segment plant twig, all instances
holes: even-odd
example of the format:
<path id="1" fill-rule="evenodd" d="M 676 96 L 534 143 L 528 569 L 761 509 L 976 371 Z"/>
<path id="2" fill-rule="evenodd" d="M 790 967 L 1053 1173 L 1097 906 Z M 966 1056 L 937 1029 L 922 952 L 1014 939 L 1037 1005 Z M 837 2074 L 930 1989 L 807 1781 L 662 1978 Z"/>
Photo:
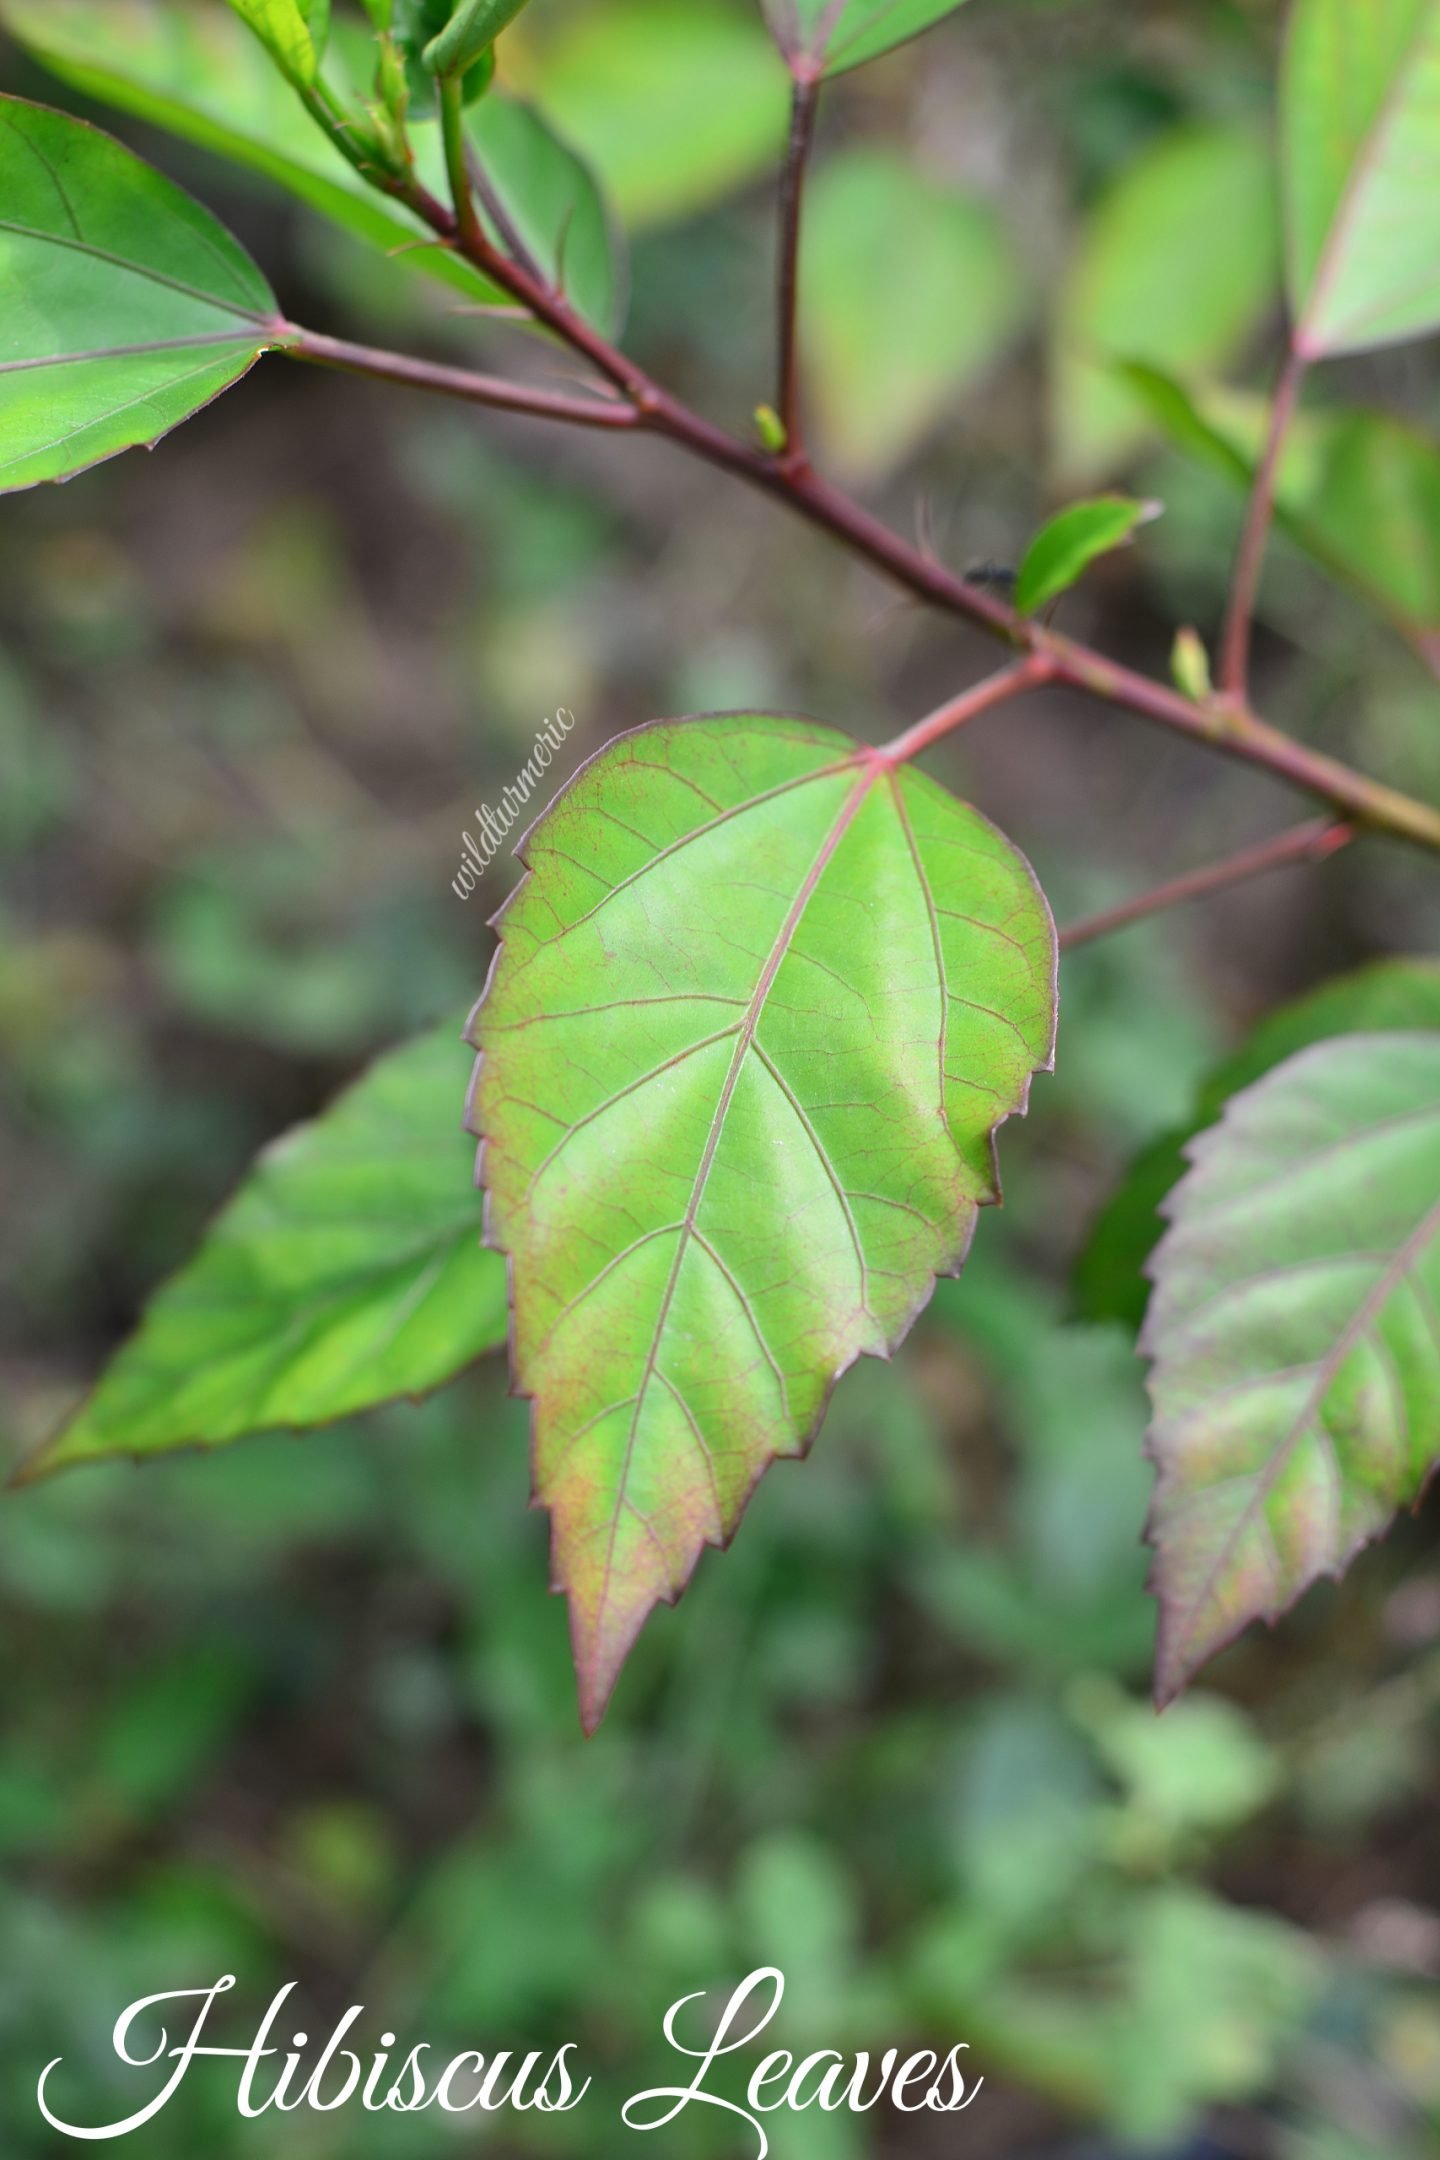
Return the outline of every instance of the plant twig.
<path id="1" fill-rule="evenodd" d="M 1349 822 L 1440 852 L 1440 811 L 1293 740 L 1262 720 L 1241 696 L 1221 697 L 1206 705 L 1015 612 L 1002 598 L 928 557 L 799 460 L 762 450 L 720 428 L 667 391 L 574 310 L 566 298 L 495 247 L 481 229 L 462 235 L 455 215 L 409 173 L 385 183 L 433 231 L 592 366 L 625 400 L 613 406 L 534 391 L 392 355 L 369 355 L 365 366 L 353 359 L 361 351 L 305 333 L 288 349 L 295 358 L 326 360 L 482 403 L 591 426 L 643 429 L 659 434 L 774 497 L 922 600 L 972 621 L 1047 664 L 1049 679 L 1082 689 L 1228 757 L 1266 771 L 1329 805 Z"/>
<path id="2" fill-rule="evenodd" d="M 544 274 L 538 260 L 529 247 L 473 146 L 467 143 L 466 158 L 471 185 L 482 206 L 511 257 L 539 280 Z"/>
<path id="3" fill-rule="evenodd" d="M 992 675 L 909 728 L 874 753 L 875 761 L 891 768 L 907 762 L 939 740 L 998 705 L 1053 678 L 1054 667 L 1045 655 L 1032 654 Z"/>
<path id="4" fill-rule="evenodd" d="M 1075 949 L 1177 905 L 1187 904 L 1286 866 L 1323 861 L 1349 844 L 1355 833 L 1349 824 L 1318 818 L 1210 866 L 1185 875 L 1062 929 L 1059 940 L 1062 951 Z"/>
<path id="5" fill-rule="evenodd" d="M 778 340 L 778 382 L 776 407 L 785 435 L 785 448 L 792 458 L 803 458 L 804 446 L 799 363 L 799 296 L 801 233 L 804 192 L 818 106 L 819 84 L 811 75 L 801 73 L 794 76 L 789 142 L 781 183 L 777 310 Z"/>
<path id="6" fill-rule="evenodd" d="M 415 178 L 412 171 L 392 161 L 377 142 L 365 136 L 340 105 L 334 94 L 323 82 L 313 88 L 302 88 L 299 94 L 307 112 L 333 146 L 367 184 L 401 202 L 429 221 L 421 200 L 442 209 Z"/>
<path id="7" fill-rule="evenodd" d="M 484 406 L 587 427 L 613 430 L 635 427 L 640 419 L 634 407 L 617 399 L 575 396 L 544 390 L 342 340 L 286 323 L 280 331 L 290 341 L 284 348 L 290 357 L 353 373 L 426 390 Z"/>
<path id="8" fill-rule="evenodd" d="M 487 246 L 473 192 L 464 117 L 464 93 L 461 78 L 456 75 L 441 77 L 438 84 L 443 145 L 458 239 L 468 254 L 474 255 L 478 247 Z"/>
<path id="9" fill-rule="evenodd" d="M 1251 493 L 1247 515 L 1237 555 L 1220 653 L 1220 684 L 1225 695 L 1244 704 L 1248 697 L 1250 652 L 1255 610 L 1272 519 L 1281 460 L 1298 403 L 1307 365 L 1304 355 L 1292 348 L 1281 371 L 1271 407 L 1267 437 Z"/>

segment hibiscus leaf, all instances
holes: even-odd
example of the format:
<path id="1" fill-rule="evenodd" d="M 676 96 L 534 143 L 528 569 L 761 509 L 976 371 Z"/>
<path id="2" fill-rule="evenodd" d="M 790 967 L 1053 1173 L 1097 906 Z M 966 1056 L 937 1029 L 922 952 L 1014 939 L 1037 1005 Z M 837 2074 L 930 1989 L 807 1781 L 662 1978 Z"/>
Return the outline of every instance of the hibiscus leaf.
<path id="1" fill-rule="evenodd" d="M 1298 0 L 1290 25 L 1282 87 L 1282 162 L 1286 183 L 1290 289 L 1297 349 L 1310 359 L 1370 349 L 1423 336 L 1440 327 L 1440 0 Z"/>
<path id="2" fill-rule="evenodd" d="M 1268 1015 L 1245 1042 L 1206 1077 L 1188 1122 L 1155 1138 L 1133 1161 L 1097 1219 L 1074 1275 L 1079 1315 L 1091 1321 L 1116 1320 L 1138 1331 L 1147 1301 L 1146 1264 L 1161 1234 L 1160 1206 L 1184 1173 L 1188 1143 L 1221 1116 L 1227 1100 L 1300 1050 L 1334 1036 L 1440 1028 L 1440 964 L 1427 959 L 1395 957 L 1331 979 L 1316 990 Z"/>
<path id="3" fill-rule="evenodd" d="M 481 1245 L 481 1221 L 458 1110 L 464 1056 L 453 1021 L 384 1056 L 316 1120 L 291 1130 L 266 1149 L 188 1263 L 162 1288 L 82 1409 L 27 1469 L 27 1477 L 118 1455 L 148 1457 L 188 1445 L 216 1446 L 264 1430 L 307 1427 L 437 1387 L 506 1339 L 504 1266 Z"/>
<path id="4" fill-rule="evenodd" d="M 1155 1292 L 1141 1345 L 1152 1360 L 1152 1454 L 1159 1475 L 1149 1532 L 1161 1618 L 1155 1687 L 1169 1701 L 1204 1662 L 1256 1618 L 1275 1619 L 1321 1576 L 1338 1576 L 1364 1545 L 1381 1535 L 1401 1507 L 1417 1502 L 1440 1457 L 1440 1031 L 1346 1036 L 1304 1050 L 1228 1103 L 1222 1121 L 1190 1147 L 1191 1169 L 1169 1201 L 1170 1226 L 1153 1259 Z"/>
<path id="5" fill-rule="evenodd" d="M 654 725 L 617 740 L 588 765 L 535 828 L 523 854 L 529 873 L 502 915 L 502 947 L 471 1032 L 481 1056 L 473 1098 L 492 1238 L 512 1262 L 515 1384 L 534 1400 L 536 1494 L 553 1513 L 555 1581 L 569 1592 L 584 1724 L 593 1730 L 633 1640 L 656 1601 L 677 1598 L 705 1545 L 726 1542 L 768 1462 L 808 1447 L 834 1381 L 860 1354 L 888 1355 L 929 1298 L 935 1276 L 962 1265 L 979 1207 L 998 1198 L 993 1136 L 1053 1054 L 1055 943 L 1049 912 L 1024 859 L 977 813 L 911 769 L 809 721 L 741 716 Z"/>
<path id="6" fill-rule="evenodd" d="M 65 478 L 125 449 L 154 442 L 245 374 L 260 354 L 290 339 L 269 286 L 249 256 L 209 212 L 113 138 L 69 115 L 9 97 L 0 99 L 0 345 L 0 492 Z"/>

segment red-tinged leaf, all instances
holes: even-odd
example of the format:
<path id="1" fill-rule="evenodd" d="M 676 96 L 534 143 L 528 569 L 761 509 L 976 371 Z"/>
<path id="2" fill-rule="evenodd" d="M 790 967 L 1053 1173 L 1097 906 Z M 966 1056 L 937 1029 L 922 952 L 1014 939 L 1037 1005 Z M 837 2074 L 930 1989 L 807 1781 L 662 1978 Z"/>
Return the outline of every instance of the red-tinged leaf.
<path id="1" fill-rule="evenodd" d="M 1440 1029 L 1440 962 L 1421 958 L 1390 958 L 1331 979 L 1303 997 L 1270 1013 L 1244 1043 L 1205 1077 L 1187 1123 L 1158 1136 L 1137 1155 L 1101 1213 L 1075 1271 L 1074 1284 L 1080 1317 L 1092 1321 L 1117 1321 L 1136 1332 L 1142 1325 L 1147 1300 L 1146 1265 L 1161 1235 L 1160 1207 L 1184 1173 L 1189 1141 L 1221 1117 L 1227 1100 L 1303 1049 L 1337 1036 Z"/>
<path id="2" fill-rule="evenodd" d="M 1440 0 L 1297 0 L 1290 19 L 1282 86 L 1281 161 L 1286 181 L 1289 277 L 1297 349 L 1310 359 L 1362 351 L 1429 335 L 1440 326 Z"/>
<path id="3" fill-rule="evenodd" d="M 1156 1694 L 1169 1701 L 1205 1661 L 1258 1617 L 1274 1621 L 1319 1577 L 1338 1576 L 1362 1547 L 1382 1534 L 1401 1507 L 1417 1502 L 1440 1457 L 1440 1032 L 1345 1036 L 1301 1052 L 1229 1103 L 1221 1122 L 1190 1145 L 1192 1168 L 1170 1200 L 1170 1227 L 1151 1264 L 1156 1287 L 1142 1345 L 1152 1359 L 1152 1454 L 1159 1474 L 1149 1535 L 1156 1552 L 1153 1583 L 1162 1604 Z"/>
<path id="4" fill-rule="evenodd" d="M 998 1198 L 993 1131 L 1026 1104 L 1032 1072 L 1048 1065 L 1053 1049 L 1055 944 L 1050 914 L 1026 863 L 980 815 L 922 776 L 828 729 L 795 719 L 731 717 L 655 725 L 615 741 L 575 779 L 526 842 L 527 876 L 502 914 L 502 946 L 471 1031 L 481 1055 L 473 1097 L 492 1239 L 511 1259 L 515 1385 L 534 1399 L 535 1489 L 553 1516 L 555 1582 L 569 1593 L 583 1720 L 593 1730 L 636 1635 L 656 1601 L 678 1598 L 704 1546 L 728 1541 L 764 1468 L 809 1446 L 835 1380 L 860 1354 L 888 1355 L 928 1300 L 935 1276 L 962 1265 L 979 1207 Z"/>

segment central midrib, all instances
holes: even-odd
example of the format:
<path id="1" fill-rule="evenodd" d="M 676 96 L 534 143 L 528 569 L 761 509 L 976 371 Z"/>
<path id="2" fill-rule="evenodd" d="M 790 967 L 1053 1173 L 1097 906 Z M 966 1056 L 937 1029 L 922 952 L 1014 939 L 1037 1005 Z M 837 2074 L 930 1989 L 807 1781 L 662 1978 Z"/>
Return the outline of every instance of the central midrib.
<path id="1" fill-rule="evenodd" d="M 1391 1295 L 1406 1278 L 1427 1246 L 1440 1232 L 1440 1205 L 1439 1201 L 1426 1212 L 1364 1296 L 1337 1339 L 1315 1368 L 1316 1376 L 1305 1399 L 1257 1480 L 1255 1490 L 1226 1539 L 1192 1611 L 1198 1613 L 1212 1598 L 1221 1574 L 1232 1558 L 1241 1538 L 1262 1512 L 1281 1474 L 1310 1425 L 1319 1423 L 1324 1403 L 1345 1362 L 1382 1313 Z M 1334 1441 L 1325 1427 L 1330 1446 Z"/>
<path id="2" fill-rule="evenodd" d="M 695 1229 L 709 1176 L 744 1061 L 751 1049 L 766 999 L 805 912 L 829 864 L 882 769 L 877 763 L 867 763 L 846 799 L 788 911 L 761 972 L 742 1023 L 681 1226 L 674 1259 L 658 1313 L 640 1383 L 635 1396 L 610 1529 L 597 1609 L 603 1611 L 608 1595 L 623 1502 L 633 1461 L 645 1398 L 652 1379 L 683 1262 Z"/>
<path id="3" fill-rule="evenodd" d="M 1377 144 L 1388 130 L 1406 90 L 1408 65 L 1440 22 L 1440 0 L 1434 0 L 1421 11 L 1391 83 L 1384 92 L 1338 199 L 1330 229 L 1314 270 L 1310 293 L 1295 332 L 1295 346 L 1308 360 L 1323 356 L 1309 348 L 1309 325 L 1329 300 L 1335 276 L 1336 257 L 1348 234 L 1360 200 L 1373 175 L 1373 155 Z"/>

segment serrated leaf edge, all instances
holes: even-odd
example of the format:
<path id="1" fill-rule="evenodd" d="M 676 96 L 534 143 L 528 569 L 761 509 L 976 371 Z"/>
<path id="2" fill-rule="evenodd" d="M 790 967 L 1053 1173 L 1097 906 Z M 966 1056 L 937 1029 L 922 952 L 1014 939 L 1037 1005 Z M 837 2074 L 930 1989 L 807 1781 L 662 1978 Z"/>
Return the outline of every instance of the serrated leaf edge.
<path id="1" fill-rule="evenodd" d="M 1148 1513 L 1142 1541 L 1155 1553 L 1146 1587 L 1160 1608 L 1153 1694 L 1156 1711 L 1163 1711 L 1179 1698 L 1201 1670 L 1235 1644 L 1258 1622 L 1273 1630 L 1322 1581 L 1340 1582 L 1360 1553 L 1385 1541 L 1402 1511 L 1418 1515 L 1440 1471 L 1440 1451 L 1408 1508 L 1397 1507 L 1388 1523 L 1372 1533 L 1359 1535 L 1330 1565 L 1319 1569 L 1291 1595 L 1237 1622 L 1199 1657 L 1178 1655 L 1169 1644 L 1168 1609 L 1158 1574 L 1167 1549 L 1158 1527 L 1158 1480 L 1167 1468 L 1158 1455 L 1159 1432 L 1153 1419 L 1143 1446 L 1144 1459 L 1157 1471 L 1157 1491 Z M 1398 1030 L 1330 1037 L 1301 1050 L 1228 1099 L 1215 1122 L 1190 1138 L 1184 1150 L 1189 1167 L 1158 1210 L 1169 1226 L 1174 1224 L 1184 1191 L 1209 1152 L 1218 1145 L 1235 1104 L 1288 1079 L 1297 1067 L 1324 1056 L 1335 1041 L 1372 1044 L 1381 1052 L 1388 1041 L 1434 1031 Z M 1440 1237 L 1440 1202 L 1436 1200 L 1380 1279 L 1393 1288 L 1397 1263 L 1422 1237 Z M 1154 1364 L 1153 1303 L 1137 1340 L 1137 1354 Z M 1146 1261 L 1144 1274 L 1157 1287 L 1169 1229 Z M 1295 1440 L 1294 1434 L 1284 1443 L 1287 1455 Z M 1368 1307 L 1375 1292 L 1371 1290 L 1362 1303 Z M 1153 1407 L 1153 1388 L 1146 1379 Z"/>
<path id="2" fill-rule="evenodd" d="M 524 873 L 487 923 L 497 937 L 484 986 L 467 1019 L 462 1039 L 476 1054 L 465 1101 L 464 1127 L 477 1139 L 475 1183 L 484 1192 L 484 1244 L 506 1260 L 509 1396 L 530 1404 L 531 1509 L 549 1512 L 535 1485 L 537 1396 L 519 1383 L 515 1342 L 516 1309 L 513 1256 L 494 1232 L 490 1194 L 483 1178 L 486 1137 L 478 1124 L 477 1101 L 485 1057 L 476 1038 L 480 1018 L 495 981 L 504 951 L 504 918 L 536 873 L 526 852 L 543 825 L 592 768 L 619 744 L 662 730 L 717 721 L 768 718 L 840 734 L 807 714 L 720 711 L 652 720 L 615 734 L 585 759 L 523 833 L 511 853 Z M 992 827 L 1025 870 L 1051 928 L 1050 1021 L 1044 1060 L 1030 1067 L 1017 1108 L 996 1120 L 985 1135 L 991 1162 L 990 1192 L 976 1203 L 962 1247 L 929 1275 L 912 1306 L 879 1351 L 858 1350 L 829 1376 L 815 1418 L 797 1440 L 795 1450 L 759 1467 L 739 1503 L 732 1527 L 721 1536 L 704 1539 L 683 1581 L 654 1601 L 673 1610 L 691 1582 L 704 1550 L 728 1551 L 765 1473 L 781 1462 L 804 1462 L 823 1426 L 836 1385 L 864 1355 L 890 1361 L 931 1301 L 938 1281 L 959 1276 L 969 1256 L 981 1207 L 1003 1205 L 998 1138 L 1001 1126 L 1028 1114 L 1034 1077 L 1053 1072 L 1058 1031 L 1059 954 L 1057 936 L 1048 900 L 1028 858 L 998 827 Z M 653 1605 L 636 1624 L 614 1674 L 602 1689 L 587 1692 L 573 1610 L 571 1616 L 571 1644 L 581 1688 L 581 1725 L 588 1738 L 597 1732 L 628 1656 L 654 1609 Z M 855 766 L 897 770 L 881 751 L 849 737 L 853 745 Z M 552 1561 L 550 1593 L 568 1598 L 568 1587 L 558 1579 Z"/>

